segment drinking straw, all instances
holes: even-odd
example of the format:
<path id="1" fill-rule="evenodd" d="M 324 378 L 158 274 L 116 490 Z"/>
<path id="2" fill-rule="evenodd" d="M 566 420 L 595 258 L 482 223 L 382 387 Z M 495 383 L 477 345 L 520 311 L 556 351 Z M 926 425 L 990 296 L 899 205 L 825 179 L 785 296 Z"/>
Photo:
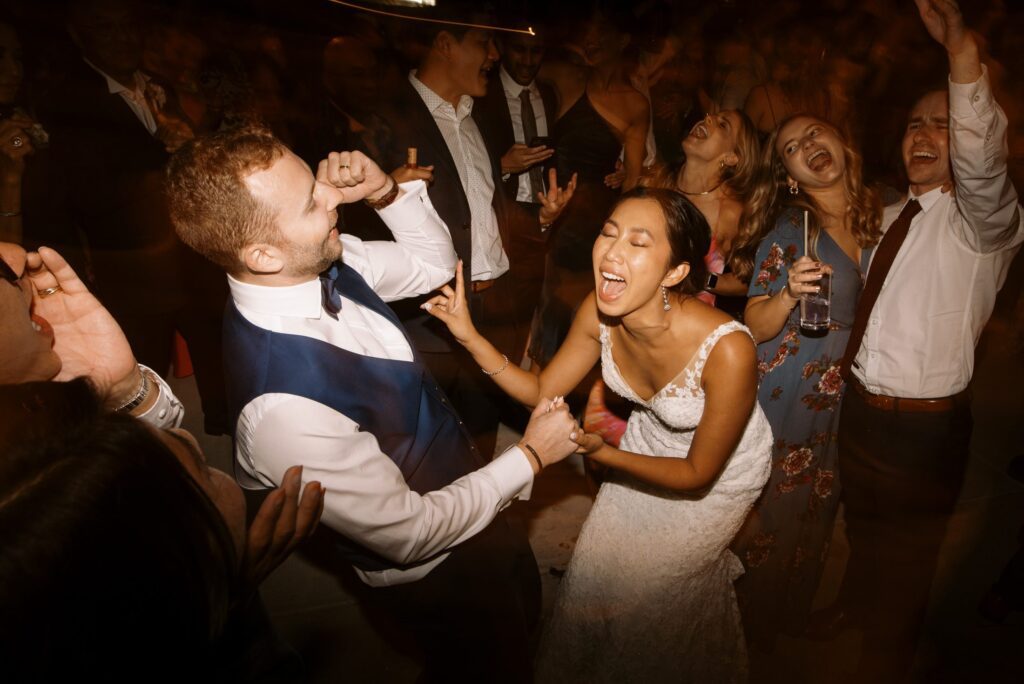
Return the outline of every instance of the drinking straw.
<path id="1" fill-rule="evenodd" d="M 808 225 L 809 219 L 809 215 L 807 209 L 804 212 L 804 251 L 806 256 L 810 257 L 809 250 L 809 237 L 808 239 L 809 231 Z"/>

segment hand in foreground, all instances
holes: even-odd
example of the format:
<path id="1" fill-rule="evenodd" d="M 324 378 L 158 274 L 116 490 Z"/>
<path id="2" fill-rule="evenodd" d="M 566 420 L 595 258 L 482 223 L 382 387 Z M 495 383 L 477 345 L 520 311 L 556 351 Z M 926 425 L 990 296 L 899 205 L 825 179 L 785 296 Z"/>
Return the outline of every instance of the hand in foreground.
<path id="1" fill-rule="evenodd" d="M 62 362 L 62 369 L 55 379 L 64 381 L 83 376 L 87 376 L 109 406 L 116 406 L 132 396 L 141 383 L 140 371 L 128 342 L 119 326 L 111 315 L 91 293 L 63 257 L 50 248 L 40 247 L 39 252 L 28 253 L 26 272 L 33 286 L 33 312 L 45 319 L 52 326 L 54 334 L 54 350 Z M 60 289 L 44 297 L 45 291 L 56 287 Z"/>
<path id="2" fill-rule="evenodd" d="M 376 200 L 385 195 L 391 188 L 391 183 L 395 182 L 389 175 L 383 172 L 375 162 L 360 151 L 329 152 L 328 158 L 321 161 L 318 166 L 316 177 L 318 181 L 332 185 L 342 192 L 343 198 L 342 203 L 348 204 L 364 199 Z"/>
<path id="3" fill-rule="evenodd" d="M 938 42 L 944 46 L 949 53 L 956 54 L 962 51 L 973 38 L 964 23 L 960 9 L 954 0 L 915 0 L 922 20 L 930 35 Z"/>
<path id="4" fill-rule="evenodd" d="M 521 173 L 533 166 L 550 158 L 554 153 L 554 149 L 546 146 L 529 147 L 525 144 L 517 143 L 512 145 L 500 160 L 502 174 Z"/>
<path id="5" fill-rule="evenodd" d="M 785 288 L 789 296 L 793 299 L 799 299 L 802 294 L 812 294 L 819 291 L 820 287 L 817 283 L 824 274 L 832 272 L 831 266 L 820 263 L 806 256 L 801 256 L 789 269 L 788 281 Z"/>
<path id="6" fill-rule="evenodd" d="M 414 180 L 422 180 L 429 184 L 433 182 L 433 165 L 410 168 L 404 165 L 394 170 L 390 175 L 400 184 Z"/>
<path id="7" fill-rule="evenodd" d="M 626 174 L 622 160 L 620 159 L 616 161 L 615 171 L 605 176 L 604 181 L 606 186 L 612 189 L 620 189 L 625 180 Z"/>
<path id="8" fill-rule="evenodd" d="M 267 496 L 248 529 L 243 568 L 244 578 L 255 587 L 289 556 L 297 545 L 313 534 L 323 512 L 325 491 L 319 482 L 308 482 L 300 494 L 302 466 L 293 466 L 286 471 L 281 485 Z"/>
<path id="9" fill-rule="evenodd" d="M 472 321 L 466 300 L 462 261 L 459 259 L 456 270 L 454 291 L 447 283 L 441 289 L 441 294 L 434 297 L 421 305 L 422 309 L 445 323 L 449 330 L 459 343 L 465 345 L 478 333 Z"/>
<path id="10" fill-rule="evenodd" d="M 172 154 L 195 137 L 195 133 L 190 125 L 182 119 L 157 112 L 154 117 L 157 124 L 157 129 L 154 136 L 163 143 L 167 152 Z"/>
<path id="11" fill-rule="evenodd" d="M 545 467 L 562 460 L 575 451 L 578 445 L 574 440 L 582 432 L 569 412 L 568 406 L 559 396 L 552 400 L 541 399 L 534 410 L 519 445 L 529 444 L 536 452 Z M 531 465 L 535 465 L 531 457 Z"/>
<path id="12" fill-rule="evenodd" d="M 538 192 L 537 197 L 542 206 L 539 212 L 539 222 L 543 225 L 549 225 L 555 222 L 572 198 L 577 186 L 577 174 L 574 173 L 565 188 L 559 188 L 557 184 L 557 171 L 551 168 L 548 175 L 548 193 Z"/>
<path id="13" fill-rule="evenodd" d="M 605 443 L 602 437 L 596 433 L 590 433 L 580 430 L 576 436 L 575 442 L 577 445 L 576 453 L 587 455 L 595 452 L 602 447 Z"/>

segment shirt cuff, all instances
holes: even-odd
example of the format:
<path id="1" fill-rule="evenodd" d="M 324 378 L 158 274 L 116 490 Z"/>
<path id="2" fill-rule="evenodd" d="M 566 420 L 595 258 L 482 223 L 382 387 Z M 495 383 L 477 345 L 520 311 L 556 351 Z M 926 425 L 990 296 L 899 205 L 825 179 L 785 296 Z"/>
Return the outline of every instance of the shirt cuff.
<path id="1" fill-rule="evenodd" d="M 987 66 L 982 63 L 982 76 L 974 83 L 960 84 L 948 80 L 950 116 L 955 119 L 962 119 L 975 118 L 987 115 L 991 111 L 994 101 L 988 76 Z"/>
<path id="2" fill-rule="evenodd" d="M 140 363 L 139 368 L 144 372 L 149 371 L 150 377 L 156 379 L 159 393 L 153 405 L 145 412 L 135 417 L 145 422 L 156 428 L 161 429 L 171 428 L 180 426 L 184 416 L 184 407 L 180 400 L 176 397 L 167 383 L 160 375 Z"/>
<path id="3" fill-rule="evenodd" d="M 398 184 L 399 188 L 405 192 L 388 206 L 378 211 L 379 216 L 389 225 L 402 225 L 408 223 L 416 226 L 424 220 L 425 212 L 424 204 L 430 202 L 426 192 L 426 184 L 423 180 L 417 179 Z"/>
<path id="4" fill-rule="evenodd" d="M 494 480 L 497 486 L 503 503 L 501 509 L 516 499 L 528 500 L 532 493 L 532 486 L 534 478 L 533 468 L 526 454 L 517 446 L 512 446 L 495 459 L 484 468 Z"/>

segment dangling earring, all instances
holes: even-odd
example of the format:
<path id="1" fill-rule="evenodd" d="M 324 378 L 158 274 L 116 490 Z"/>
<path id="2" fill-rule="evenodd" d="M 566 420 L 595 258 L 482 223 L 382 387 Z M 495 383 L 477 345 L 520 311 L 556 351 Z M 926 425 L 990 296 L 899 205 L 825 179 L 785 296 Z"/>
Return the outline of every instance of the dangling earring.
<path id="1" fill-rule="evenodd" d="M 798 183 L 794 182 L 791 186 L 790 184 L 788 188 L 790 194 L 794 196 L 798 194 L 799 190 Z"/>
<path id="2" fill-rule="evenodd" d="M 663 310 L 668 312 L 671 308 L 666 287 L 663 284 L 661 287 L 662 292 L 663 304 Z"/>

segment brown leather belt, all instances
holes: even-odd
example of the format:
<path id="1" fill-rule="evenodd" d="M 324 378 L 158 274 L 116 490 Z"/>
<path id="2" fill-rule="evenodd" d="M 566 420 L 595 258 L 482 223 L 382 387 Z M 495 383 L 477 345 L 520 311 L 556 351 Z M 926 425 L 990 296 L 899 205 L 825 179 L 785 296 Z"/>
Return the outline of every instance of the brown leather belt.
<path id="1" fill-rule="evenodd" d="M 951 396 L 928 399 L 905 398 L 882 395 L 871 393 L 857 378 L 850 376 L 849 385 L 862 397 L 867 404 L 873 408 L 886 411 L 915 413 L 926 412 L 947 412 L 966 402 L 968 398 L 967 390 Z"/>
<path id="2" fill-rule="evenodd" d="M 470 288 L 473 293 L 481 293 L 493 287 L 496 282 L 495 278 L 490 280 L 475 280 L 471 282 L 471 286 Z"/>

